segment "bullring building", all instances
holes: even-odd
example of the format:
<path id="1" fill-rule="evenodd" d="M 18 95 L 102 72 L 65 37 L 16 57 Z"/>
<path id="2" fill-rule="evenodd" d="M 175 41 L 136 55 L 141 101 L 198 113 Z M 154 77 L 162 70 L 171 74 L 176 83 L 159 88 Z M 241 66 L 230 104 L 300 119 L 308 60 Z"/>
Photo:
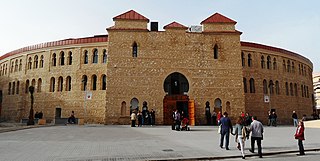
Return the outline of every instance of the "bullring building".
<path id="1" fill-rule="evenodd" d="M 0 57 L 0 77 L 1 119 L 18 121 L 28 117 L 31 104 L 28 86 L 35 87 L 33 111 L 42 111 L 47 122 L 51 122 L 56 118 L 66 118 L 74 110 L 77 118 L 83 118 L 88 123 L 117 124 L 130 124 L 129 114 L 132 109 L 142 110 L 143 102 L 147 102 L 148 110 L 154 109 L 156 113 L 156 124 L 172 124 L 172 110 L 177 109 L 184 112 L 189 118 L 191 123 L 197 125 L 206 124 L 206 111 L 227 111 L 233 120 L 242 112 L 247 112 L 266 123 L 268 111 L 275 111 L 278 116 L 278 123 L 286 124 L 291 122 L 291 114 L 294 109 L 300 118 L 305 114 L 311 114 L 313 107 L 313 88 L 312 77 L 313 65 L 310 60 L 298 54 L 284 49 L 240 40 L 241 32 L 234 28 L 237 22 L 218 13 L 212 15 L 202 21 L 199 26 L 187 27 L 179 22 L 173 22 L 164 26 L 162 31 L 158 30 L 157 22 L 149 23 L 149 19 L 133 10 L 113 17 L 114 25 L 106 29 L 108 34 L 82 38 L 68 39 L 43 43 L 22 48 L 8 53 Z"/>

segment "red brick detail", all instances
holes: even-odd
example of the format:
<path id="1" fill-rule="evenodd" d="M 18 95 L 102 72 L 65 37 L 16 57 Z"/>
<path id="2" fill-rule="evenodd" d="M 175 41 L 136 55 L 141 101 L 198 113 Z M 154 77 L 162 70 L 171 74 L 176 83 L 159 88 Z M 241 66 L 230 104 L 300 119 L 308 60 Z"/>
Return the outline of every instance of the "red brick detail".
<path id="1" fill-rule="evenodd" d="M 311 64 L 313 64 L 310 60 L 305 57 L 293 52 L 283 49 L 275 47 L 259 44 L 256 43 L 246 42 L 241 41 L 241 46 L 244 47 L 248 47 L 261 49 L 277 52 L 285 54 L 302 59 Z"/>
<path id="2" fill-rule="evenodd" d="M 181 24 L 176 22 L 173 22 L 163 27 L 163 29 L 173 28 L 182 29 L 187 29 L 189 28 Z"/>
<path id="3" fill-rule="evenodd" d="M 1 60 L 14 55 L 28 51 L 30 51 L 44 48 L 58 46 L 64 45 L 68 45 L 84 43 L 90 43 L 103 42 L 107 42 L 108 40 L 108 35 L 96 35 L 98 36 L 82 38 L 74 39 L 68 39 L 56 41 L 43 43 L 29 46 L 18 49 L 5 54 L 6 55 L 1 56 L 0 59 Z"/>
<path id="4" fill-rule="evenodd" d="M 201 24 L 206 23 L 229 23 L 236 24 L 237 22 L 233 20 L 218 13 L 216 13 L 214 14 L 201 22 Z"/>
<path id="5" fill-rule="evenodd" d="M 130 20 L 141 20 L 149 22 L 149 19 L 140 14 L 133 10 L 129 10 L 131 11 L 128 11 L 113 18 L 113 20 L 121 19 Z"/>

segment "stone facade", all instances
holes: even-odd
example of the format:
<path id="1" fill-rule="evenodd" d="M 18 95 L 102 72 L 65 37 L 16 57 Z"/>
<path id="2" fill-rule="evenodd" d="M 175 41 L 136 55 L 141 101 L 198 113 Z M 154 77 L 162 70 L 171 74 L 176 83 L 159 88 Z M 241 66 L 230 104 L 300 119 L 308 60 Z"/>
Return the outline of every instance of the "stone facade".
<path id="1" fill-rule="evenodd" d="M 138 107 L 141 111 L 144 100 L 148 103 L 148 108 L 156 110 L 156 124 L 167 124 L 172 110 L 185 103 L 185 109 L 191 117 L 190 111 L 194 109 L 194 120 L 196 125 L 206 124 L 205 111 L 206 102 L 210 103 L 211 111 L 227 111 L 233 119 L 239 115 L 241 111 L 256 115 L 266 124 L 268 110 L 272 109 L 277 112 L 279 123 L 288 124 L 291 120 L 291 113 L 293 109 L 301 116 L 312 112 L 312 63 L 307 59 L 295 53 L 281 49 L 268 46 L 240 41 L 241 32 L 235 30 L 236 22 L 217 13 L 202 22 L 203 32 L 189 32 L 183 25 L 176 23 L 166 26 L 164 31 L 150 31 L 147 27 L 150 20 L 132 10 L 113 18 L 115 25 L 106 29 L 109 35 L 104 35 L 86 38 L 61 40 L 24 48 L 8 53 L 0 58 L 1 119 L 18 121 L 22 118 L 27 118 L 30 106 L 30 94 L 26 93 L 26 88 L 31 85 L 36 87 L 34 107 L 35 111 L 44 111 L 44 116 L 49 122 L 56 117 L 68 117 L 73 109 L 77 118 L 84 118 L 86 123 L 129 124 L 130 109 Z M 270 89 L 275 89 L 271 92 L 270 103 L 265 103 L 264 98 L 270 94 Z M 72 64 L 68 63 L 72 52 Z M 95 50 L 99 57 L 95 59 Z M 279 85 L 276 93 L 276 81 Z M 250 86 L 250 79 L 255 81 Z M 43 67 L 40 61 L 43 56 Z M 92 95 L 92 99 L 84 99 Z"/>

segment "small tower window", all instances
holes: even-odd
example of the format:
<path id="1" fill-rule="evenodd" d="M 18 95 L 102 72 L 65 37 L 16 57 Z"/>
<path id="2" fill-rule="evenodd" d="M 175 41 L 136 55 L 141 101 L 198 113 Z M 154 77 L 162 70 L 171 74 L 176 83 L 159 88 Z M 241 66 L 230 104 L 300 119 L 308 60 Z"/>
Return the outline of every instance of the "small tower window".
<path id="1" fill-rule="evenodd" d="M 137 57 L 138 53 L 138 47 L 136 42 L 134 42 L 132 46 L 132 55 L 133 57 Z"/>
<path id="2" fill-rule="evenodd" d="M 214 59 L 218 59 L 218 53 L 219 55 L 218 50 L 218 45 L 215 45 L 214 48 Z"/>

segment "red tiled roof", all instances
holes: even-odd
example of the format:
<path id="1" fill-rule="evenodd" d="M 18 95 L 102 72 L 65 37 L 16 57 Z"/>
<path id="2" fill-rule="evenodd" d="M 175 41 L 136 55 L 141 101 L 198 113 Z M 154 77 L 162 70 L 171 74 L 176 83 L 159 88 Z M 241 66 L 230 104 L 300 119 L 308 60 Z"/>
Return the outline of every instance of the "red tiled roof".
<path id="1" fill-rule="evenodd" d="M 43 43 L 29 46 L 15 50 L 5 54 L 5 55 L 0 56 L 0 60 L 1 60 L 8 57 L 21 53 L 28 51 L 36 50 L 38 49 L 50 47 L 59 46 L 69 45 L 76 44 L 92 43 L 101 42 L 107 42 L 108 40 L 108 35 L 96 35 L 92 37 L 87 37 L 74 39 L 72 38 L 50 42 Z"/>
<path id="2" fill-rule="evenodd" d="M 187 29 L 189 28 L 181 24 L 176 22 L 173 22 L 163 27 L 164 29 L 171 28 L 176 28 Z"/>
<path id="3" fill-rule="evenodd" d="M 249 47 L 262 49 L 272 51 L 281 53 L 296 57 L 300 58 L 311 64 L 313 64 L 310 60 L 303 56 L 299 54 L 283 49 L 275 47 L 265 45 L 249 42 L 245 42 L 241 41 L 241 46 L 245 47 Z"/>
<path id="4" fill-rule="evenodd" d="M 220 14 L 218 13 L 216 13 L 214 14 L 201 22 L 201 24 L 206 23 L 231 23 L 236 24 L 237 22 Z"/>
<path id="5" fill-rule="evenodd" d="M 149 22 L 149 19 L 138 13 L 133 10 L 129 10 L 131 11 L 128 11 L 113 18 L 113 20 L 120 19 L 135 20 L 141 20 Z"/>

